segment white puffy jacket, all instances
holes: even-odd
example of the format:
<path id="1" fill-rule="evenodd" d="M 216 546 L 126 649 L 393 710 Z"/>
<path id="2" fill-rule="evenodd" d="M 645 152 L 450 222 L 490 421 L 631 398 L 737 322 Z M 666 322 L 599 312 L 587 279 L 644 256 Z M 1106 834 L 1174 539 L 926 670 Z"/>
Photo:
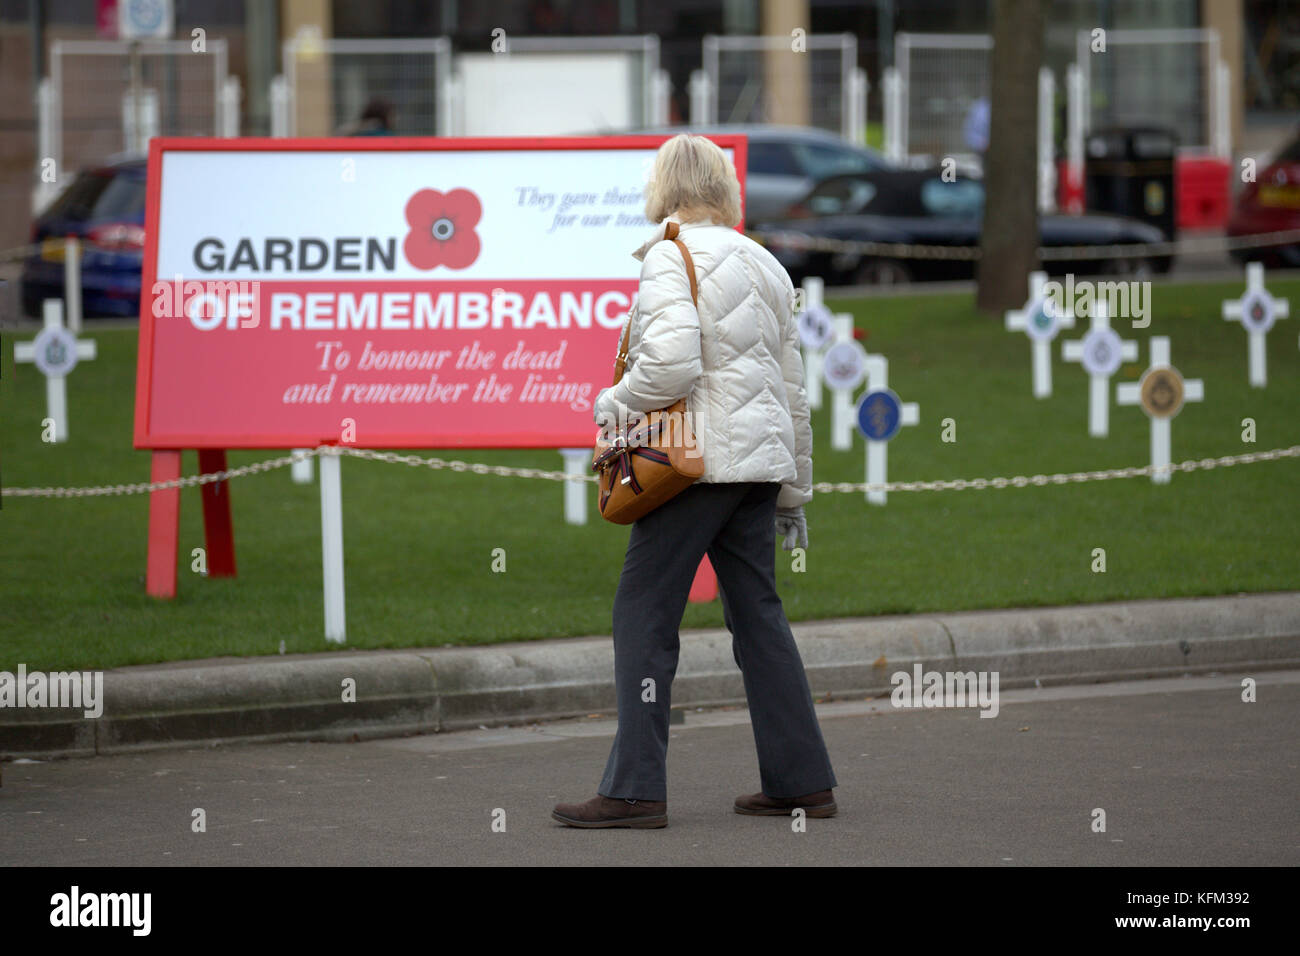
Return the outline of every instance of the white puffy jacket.
<path id="1" fill-rule="evenodd" d="M 812 437 L 797 330 L 792 314 L 794 288 L 787 272 L 767 250 L 732 228 L 707 222 L 681 224 L 679 235 L 694 259 L 698 283 L 699 315 L 692 301 L 684 259 L 674 243 L 664 241 L 665 224 L 634 255 L 643 261 L 638 292 L 629 312 L 629 355 L 623 378 L 607 396 L 638 413 L 658 409 L 684 397 L 704 454 L 704 482 L 780 482 L 779 507 L 796 507 L 811 500 Z M 701 337 L 701 315 L 714 334 Z"/>

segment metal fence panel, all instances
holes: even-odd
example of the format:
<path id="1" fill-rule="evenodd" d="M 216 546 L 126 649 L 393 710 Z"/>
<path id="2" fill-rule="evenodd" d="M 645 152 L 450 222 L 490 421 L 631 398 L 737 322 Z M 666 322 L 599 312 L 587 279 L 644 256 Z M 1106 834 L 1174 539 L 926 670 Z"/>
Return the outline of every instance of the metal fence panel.
<path id="1" fill-rule="evenodd" d="M 1080 30 L 1077 35 L 1076 59 L 1082 69 L 1085 101 L 1084 122 L 1088 130 L 1111 126 L 1156 126 L 1173 130 L 1183 150 L 1213 152 L 1216 140 L 1216 69 L 1219 62 L 1218 32 L 1210 29 L 1162 29 L 1158 30 L 1113 30 L 1105 32 L 1105 52 L 1092 52 L 1092 30 Z"/>
<path id="2" fill-rule="evenodd" d="M 444 37 L 421 39 L 321 39 L 304 35 L 285 42 L 283 49 L 283 66 L 288 102 L 273 134 L 293 136 L 327 136 L 357 131 L 363 110 L 373 101 L 382 101 L 391 108 L 392 132 L 403 135 L 433 135 L 447 132 L 448 117 L 445 99 L 450 79 L 450 41 Z"/>
<path id="3" fill-rule="evenodd" d="M 990 93 L 992 37 L 986 34 L 930 34 L 900 33 L 895 36 L 895 61 L 901 81 L 902 115 L 898 124 L 902 137 L 901 154 L 936 157 L 972 155 L 981 152 L 969 142 L 967 128 L 981 100 L 987 105 Z"/>
<path id="4" fill-rule="evenodd" d="M 144 141 L 130 132 L 137 121 L 144 135 L 187 136 L 219 136 L 224 128 L 222 93 L 227 77 L 227 47 L 224 39 L 210 39 L 205 53 L 194 52 L 189 41 L 142 41 L 135 45 L 139 66 L 139 118 L 134 116 L 131 80 L 131 44 L 119 41 L 56 41 L 51 44 L 50 72 L 53 99 L 50 120 L 56 126 L 50 139 L 59 171 L 73 170 L 120 153 L 139 151 Z"/>
<path id="5" fill-rule="evenodd" d="M 797 41 L 791 38 L 754 36 L 705 36 L 703 43 L 703 67 L 712 101 L 709 119 L 719 124 L 772 122 L 776 99 L 787 93 L 781 82 L 771 80 L 784 67 L 806 69 L 808 124 L 852 138 L 863 124 L 856 114 L 865 108 L 864 93 L 855 93 L 854 74 L 857 68 L 857 39 L 851 34 L 810 34 Z"/>

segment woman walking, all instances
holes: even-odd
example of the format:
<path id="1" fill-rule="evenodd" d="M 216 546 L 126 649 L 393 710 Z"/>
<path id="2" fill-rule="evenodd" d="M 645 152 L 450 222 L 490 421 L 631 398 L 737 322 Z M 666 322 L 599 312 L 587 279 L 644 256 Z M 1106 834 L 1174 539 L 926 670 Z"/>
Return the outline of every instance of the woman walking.
<path id="1" fill-rule="evenodd" d="M 810 690 L 775 584 L 775 533 L 782 534 L 784 550 L 808 546 L 803 505 L 811 499 L 811 430 L 792 306 L 794 292 L 790 277 L 770 253 L 734 229 L 740 220 L 739 186 L 733 167 L 721 149 L 705 137 L 681 134 L 659 149 L 646 190 L 646 217 L 660 226 L 635 255 L 642 263 L 638 294 L 631 310 L 627 366 L 619 384 L 600 393 L 595 408 L 597 423 L 626 421 L 626 415 L 663 408 L 684 397 L 703 454 L 704 477 L 633 524 L 613 610 L 618 729 L 596 797 L 581 804 L 557 804 L 552 818 L 571 827 L 665 827 L 670 691 L 678 660 L 679 628 L 696 568 L 706 552 L 716 572 L 735 658 L 742 672 L 758 756 L 761 792 L 735 798 L 734 810 L 743 814 L 830 816 L 837 810 L 831 790 L 837 785 L 816 717 Z M 672 222 L 690 252 L 698 284 L 698 310 L 681 251 L 665 239 Z"/>

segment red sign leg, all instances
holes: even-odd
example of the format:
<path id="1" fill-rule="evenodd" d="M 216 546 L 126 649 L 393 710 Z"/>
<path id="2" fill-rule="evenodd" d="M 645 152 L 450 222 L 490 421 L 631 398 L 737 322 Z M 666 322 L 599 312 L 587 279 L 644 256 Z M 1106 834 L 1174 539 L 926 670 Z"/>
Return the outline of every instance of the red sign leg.
<path id="1" fill-rule="evenodd" d="M 208 577 L 236 577 L 232 519 L 228 481 L 205 484 L 201 486 Z M 227 470 L 227 455 L 225 449 L 201 449 L 198 453 L 200 474 L 208 474 Z"/>
<path id="2" fill-rule="evenodd" d="M 167 599 L 174 598 L 176 594 L 180 496 L 179 488 L 151 491 L 150 498 L 146 590 L 149 596 Z M 160 482 L 178 479 L 181 474 L 181 452 L 177 450 L 157 450 L 152 453 L 151 482 Z"/>
<path id="3" fill-rule="evenodd" d="M 707 556 L 705 556 L 697 570 L 689 595 L 689 601 L 703 603 L 711 602 L 718 597 L 718 587 L 716 575 Z"/>

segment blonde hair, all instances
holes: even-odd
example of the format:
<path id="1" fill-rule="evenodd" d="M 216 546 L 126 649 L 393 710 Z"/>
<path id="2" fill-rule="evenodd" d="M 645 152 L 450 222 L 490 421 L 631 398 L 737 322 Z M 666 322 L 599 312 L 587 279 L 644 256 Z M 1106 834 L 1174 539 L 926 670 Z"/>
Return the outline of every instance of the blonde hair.
<path id="1" fill-rule="evenodd" d="M 684 223 L 708 218 L 732 228 L 741 222 L 740 188 L 733 165 L 721 148 L 703 135 L 679 134 L 666 141 L 657 152 L 651 174 L 645 188 L 645 216 L 653 223 L 660 223 L 671 214 L 677 213 Z"/>

